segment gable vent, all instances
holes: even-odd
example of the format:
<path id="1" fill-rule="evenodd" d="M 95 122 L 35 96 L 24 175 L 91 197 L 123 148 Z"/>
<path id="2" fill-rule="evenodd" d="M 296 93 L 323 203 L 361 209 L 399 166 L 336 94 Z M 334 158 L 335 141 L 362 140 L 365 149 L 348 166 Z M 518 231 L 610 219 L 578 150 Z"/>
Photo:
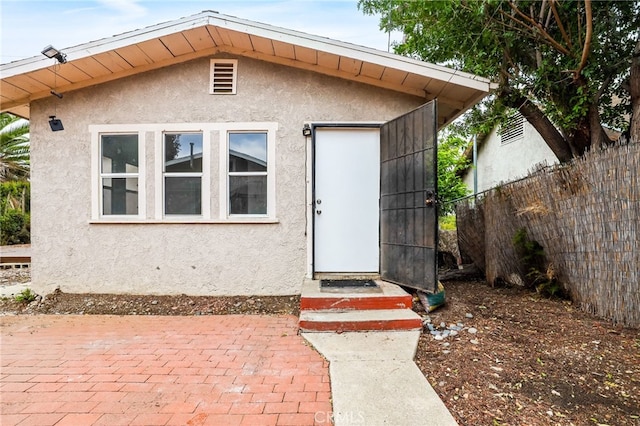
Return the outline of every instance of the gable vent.
<path id="1" fill-rule="evenodd" d="M 520 113 L 516 113 L 507 119 L 502 125 L 500 129 L 501 144 L 506 144 L 515 141 L 524 137 L 524 117 Z"/>
<path id="2" fill-rule="evenodd" d="M 222 60 L 218 59 L 211 59 L 210 76 L 210 94 L 236 94 L 237 61 L 238 60 L 232 60 L 226 59 Z"/>

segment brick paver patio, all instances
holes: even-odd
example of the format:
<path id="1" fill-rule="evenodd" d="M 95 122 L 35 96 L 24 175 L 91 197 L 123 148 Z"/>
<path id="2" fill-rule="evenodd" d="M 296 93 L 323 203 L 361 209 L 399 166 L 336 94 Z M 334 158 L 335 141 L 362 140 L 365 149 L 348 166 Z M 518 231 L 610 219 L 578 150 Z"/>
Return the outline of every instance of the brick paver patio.
<path id="1" fill-rule="evenodd" d="M 331 411 L 328 363 L 297 334 L 297 316 L 253 316 L 241 315 L 184 317 L 140 316 L 39 316 L 1 316 L 0 425 L 11 425 L 192 425 L 327 425 Z"/>

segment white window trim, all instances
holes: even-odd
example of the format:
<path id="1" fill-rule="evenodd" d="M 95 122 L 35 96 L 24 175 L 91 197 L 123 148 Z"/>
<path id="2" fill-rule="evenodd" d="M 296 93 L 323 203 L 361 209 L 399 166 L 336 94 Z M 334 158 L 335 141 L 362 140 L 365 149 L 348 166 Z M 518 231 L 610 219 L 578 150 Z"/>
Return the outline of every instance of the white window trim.
<path id="1" fill-rule="evenodd" d="M 145 132 L 138 127 L 129 126 L 93 125 L 88 127 L 91 134 L 91 152 L 92 156 L 91 169 L 92 197 L 91 218 L 95 221 L 127 221 L 144 219 L 146 216 L 146 171 Z M 138 137 L 138 170 L 137 174 L 138 182 L 138 215 L 103 215 L 103 211 L 101 153 L 101 135 L 117 135 L 119 134 L 124 135 L 131 135 L 136 134 Z"/>
<path id="2" fill-rule="evenodd" d="M 205 220 L 211 220 L 211 193 L 210 189 L 211 175 L 211 134 L 213 130 L 212 124 L 195 123 L 197 124 L 186 123 L 184 124 L 168 124 L 160 125 L 154 130 L 155 136 L 155 177 L 154 181 L 155 187 L 155 212 L 154 216 L 155 220 L 184 222 L 188 222 L 200 219 Z M 202 133 L 203 141 L 203 151 L 201 180 L 201 215 L 164 215 L 164 208 L 165 203 L 164 194 L 164 135 L 168 133 L 170 134 L 179 133 Z"/>
<path id="3" fill-rule="evenodd" d="M 90 224 L 116 223 L 123 224 L 166 224 L 177 223 L 200 224 L 271 224 L 278 223 L 276 215 L 276 135 L 279 125 L 275 122 L 240 122 L 236 123 L 172 123 L 150 124 L 108 124 L 88 126 L 91 137 L 91 183 L 92 191 Z M 267 195 L 268 210 L 266 215 L 228 215 L 228 138 L 227 134 L 234 131 L 267 131 L 268 152 Z M 164 218 L 163 149 L 163 134 L 176 132 L 203 132 L 203 152 L 202 215 L 171 215 Z M 100 140 L 101 134 L 138 134 L 139 171 L 138 215 L 101 215 L 101 171 Z M 211 183 L 215 177 L 211 168 L 211 156 L 214 133 L 217 133 L 219 149 L 219 170 L 217 178 L 219 182 L 219 218 L 212 218 L 211 211 L 212 200 L 211 193 Z M 147 199 L 147 165 L 154 168 L 152 181 L 154 197 L 152 207 L 152 217 L 148 217 L 146 208 L 150 200 Z M 146 140 L 148 132 L 154 134 L 154 155 L 153 162 L 146 158 Z"/>
<path id="4" fill-rule="evenodd" d="M 276 181 L 275 177 L 276 171 L 276 158 L 275 154 L 276 134 L 278 128 L 278 124 L 274 122 L 249 122 L 247 123 L 226 123 L 220 127 L 219 162 L 220 173 L 219 180 L 219 212 L 221 221 L 240 222 L 254 222 L 262 217 L 267 221 L 273 221 L 276 217 Z M 229 196 L 228 192 L 229 186 L 229 165 L 228 154 L 229 148 L 228 134 L 234 132 L 267 132 L 267 215 L 261 214 L 233 215 L 229 214 Z"/>

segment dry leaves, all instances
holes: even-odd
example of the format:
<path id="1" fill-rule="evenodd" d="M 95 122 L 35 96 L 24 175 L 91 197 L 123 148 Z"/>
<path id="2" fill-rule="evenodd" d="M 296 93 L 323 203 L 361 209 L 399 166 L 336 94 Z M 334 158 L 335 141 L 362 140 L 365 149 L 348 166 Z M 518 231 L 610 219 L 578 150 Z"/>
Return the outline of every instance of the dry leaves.
<path id="1" fill-rule="evenodd" d="M 451 282 L 446 285 L 447 306 L 429 314 L 434 323 L 463 323 L 478 330 L 473 336 L 464 331 L 458 335 L 438 342 L 429 334 L 422 335 L 417 355 L 417 364 L 461 425 L 586 425 L 591 424 L 640 425 L 640 334 L 638 329 L 622 328 L 582 312 L 566 301 L 545 299 L 520 288 L 492 288 L 481 282 Z M 417 303 L 414 309 L 426 315 Z M 477 344 L 471 344 L 470 339 L 477 340 Z M 469 312 L 474 318 L 464 317 Z"/>

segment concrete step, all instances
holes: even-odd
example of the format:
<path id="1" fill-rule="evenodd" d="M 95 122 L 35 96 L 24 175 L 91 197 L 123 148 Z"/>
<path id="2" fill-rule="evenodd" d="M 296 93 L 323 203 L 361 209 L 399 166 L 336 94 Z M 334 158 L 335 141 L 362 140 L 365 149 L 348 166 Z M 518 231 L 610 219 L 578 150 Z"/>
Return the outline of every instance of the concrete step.
<path id="1" fill-rule="evenodd" d="M 319 281 L 307 280 L 303 285 L 300 305 L 301 311 L 340 310 L 372 310 L 411 309 L 412 305 L 412 296 L 404 291 L 397 285 L 382 281 L 376 281 L 378 288 L 372 289 L 336 289 L 328 290 L 320 288 Z"/>
<path id="2" fill-rule="evenodd" d="M 323 332 L 334 331 L 338 332 L 355 331 L 380 331 L 403 330 L 418 330 L 422 328 L 422 321 L 420 316 L 414 312 L 408 309 L 386 309 L 382 310 L 359 310 L 337 311 L 332 310 L 316 311 L 301 311 L 300 315 L 299 324 L 301 331 L 310 332 Z"/>

